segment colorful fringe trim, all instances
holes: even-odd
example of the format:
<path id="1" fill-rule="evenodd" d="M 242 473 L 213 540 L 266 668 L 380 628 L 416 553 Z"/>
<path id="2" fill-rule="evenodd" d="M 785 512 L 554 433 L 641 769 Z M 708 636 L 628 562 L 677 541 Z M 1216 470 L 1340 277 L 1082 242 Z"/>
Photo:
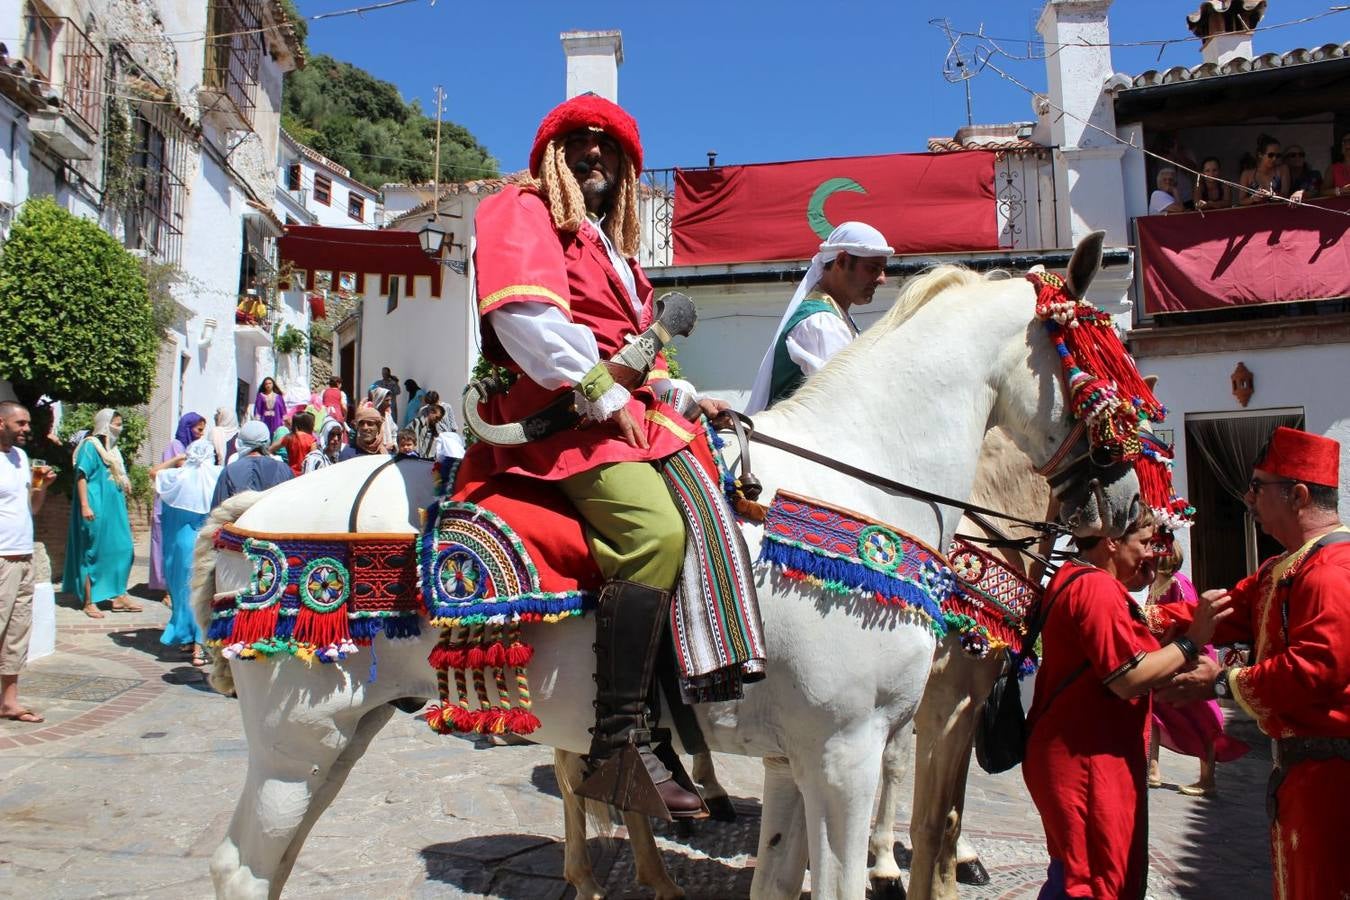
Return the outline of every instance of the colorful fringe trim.
<path id="1" fill-rule="evenodd" d="M 240 592 L 215 597 L 206 637 L 207 644 L 221 648 L 226 657 L 246 659 L 287 655 L 306 661 L 331 662 L 346 658 L 381 634 L 391 639 L 420 636 L 420 605 L 417 594 L 413 535 L 264 535 L 225 525 L 214 539 L 217 548 L 242 552 L 254 567 L 249 586 Z"/>
<path id="2" fill-rule="evenodd" d="M 437 672 L 440 703 L 432 705 L 425 713 L 427 725 L 436 733 L 530 734 L 539 728 L 540 722 L 533 713 L 526 669 L 534 649 L 520 638 L 518 622 L 507 625 L 481 624 L 447 627 L 442 630 L 441 639 L 429 655 L 428 662 Z M 489 672 L 492 678 L 493 692 L 487 690 Z"/>
<path id="3" fill-rule="evenodd" d="M 961 635 L 963 650 L 977 658 L 984 658 L 990 650 L 1020 649 L 1027 627 L 1027 617 L 1039 601 L 1044 590 L 997 556 L 957 537 L 949 551 L 949 558 L 959 586 L 944 605 L 948 626 Z"/>
<path id="4" fill-rule="evenodd" d="M 946 634 L 947 620 L 942 607 L 957 588 L 953 574 L 942 554 L 910 535 L 859 514 L 780 489 L 769 506 L 760 557 L 789 578 L 803 580 L 838 596 L 860 591 L 872 595 L 881 605 L 906 607 L 922 613 L 939 639 Z"/>

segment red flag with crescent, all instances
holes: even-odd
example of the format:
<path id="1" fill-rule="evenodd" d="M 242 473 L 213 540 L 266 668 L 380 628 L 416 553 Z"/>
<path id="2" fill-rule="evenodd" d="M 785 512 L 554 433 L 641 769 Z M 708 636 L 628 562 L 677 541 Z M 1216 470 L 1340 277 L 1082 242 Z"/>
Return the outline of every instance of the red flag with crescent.
<path id="1" fill-rule="evenodd" d="M 833 228 L 843 221 L 859 220 L 878 228 L 899 254 L 987 250 L 999 248 L 994 176 L 995 154 L 989 150 L 935 154 L 896 154 L 677 170 L 673 224 L 674 265 L 688 265 L 810 258 Z"/>

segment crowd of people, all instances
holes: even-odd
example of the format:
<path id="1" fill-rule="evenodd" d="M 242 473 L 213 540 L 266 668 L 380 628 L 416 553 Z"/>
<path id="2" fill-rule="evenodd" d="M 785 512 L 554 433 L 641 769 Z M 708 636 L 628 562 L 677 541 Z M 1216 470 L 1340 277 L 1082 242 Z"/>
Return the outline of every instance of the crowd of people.
<path id="1" fill-rule="evenodd" d="M 1244 207 L 1288 200 L 1296 203 L 1321 197 L 1350 195 L 1350 130 L 1339 138 L 1327 176 L 1309 165 L 1304 147 L 1296 142 L 1284 146 L 1276 136 L 1264 133 L 1257 138 L 1253 154 L 1244 154 L 1238 163 L 1237 190 L 1231 186 L 1231 173 L 1225 174 L 1223 162 L 1216 156 L 1206 157 L 1196 166 L 1186 150 L 1175 139 L 1159 154 L 1201 174 L 1193 178 L 1172 166 L 1164 166 L 1156 171 L 1148 206 L 1149 215 L 1211 210 L 1239 206 Z"/>

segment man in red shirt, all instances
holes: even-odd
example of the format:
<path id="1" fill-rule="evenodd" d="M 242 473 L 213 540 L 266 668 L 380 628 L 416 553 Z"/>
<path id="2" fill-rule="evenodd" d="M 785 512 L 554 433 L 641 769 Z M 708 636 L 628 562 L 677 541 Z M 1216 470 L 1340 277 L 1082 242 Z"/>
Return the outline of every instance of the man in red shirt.
<path id="1" fill-rule="evenodd" d="M 1232 591 L 1234 613 L 1216 629 L 1215 644 L 1242 641 L 1255 646 L 1252 665 L 1225 669 L 1203 654 L 1194 670 L 1177 675 L 1161 699 L 1178 702 L 1219 696 L 1236 700 L 1274 741 L 1274 766 L 1268 799 L 1276 897 L 1282 900 L 1350 897 L 1350 870 L 1343 862 L 1346 835 L 1350 833 L 1350 531 L 1340 522 L 1337 508 L 1340 456 L 1338 441 L 1281 426 L 1276 430 L 1254 469 L 1245 500 L 1260 527 L 1286 548 L 1286 553 L 1265 561 L 1256 573 L 1240 582 Z"/>
<path id="2" fill-rule="evenodd" d="M 551 482 L 568 498 L 586 524 L 591 551 L 604 578 L 596 616 L 596 721 L 588 760 L 597 774 L 577 792 L 590 797 L 602 793 L 600 764 L 632 743 L 668 811 L 674 816 L 697 814 L 702 808 L 701 798 L 677 784 L 646 741 L 645 706 L 660 639 L 683 558 L 686 527 L 655 463 L 685 448 L 700 429 L 659 398 L 670 376 L 659 361 L 650 373 L 617 374 L 604 363 L 653 322 L 653 288 L 635 259 L 639 240 L 637 181 L 643 158 L 636 122 L 616 104 L 587 93 L 559 105 L 541 122 L 530 157 L 531 185 L 509 187 L 481 203 L 475 221 L 477 247 L 474 256 L 484 356 L 515 376 L 506 393 L 492 396 L 479 408 L 485 422 L 497 424 L 520 421 L 569 396 L 581 418 L 580 425 L 511 447 L 475 442 L 464 459 L 461 479 L 509 474 Z"/>

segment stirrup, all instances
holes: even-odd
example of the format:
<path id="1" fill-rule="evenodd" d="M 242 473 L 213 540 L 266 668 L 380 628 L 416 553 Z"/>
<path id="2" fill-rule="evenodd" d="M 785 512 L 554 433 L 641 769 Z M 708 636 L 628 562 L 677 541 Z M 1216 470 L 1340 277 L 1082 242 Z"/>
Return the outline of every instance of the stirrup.
<path id="1" fill-rule="evenodd" d="M 621 750 L 602 761 L 572 792 L 577 796 L 598 801 L 616 808 L 672 822 L 677 818 L 684 820 L 708 818 L 709 812 L 700 793 L 684 769 L 677 756 L 667 743 L 660 746 L 664 753 L 651 749 L 671 773 L 676 784 L 700 799 L 700 809 L 676 815 L 667 807 L 641 756 L 638 744 L 649 743 L 651 732 L 635 728 Z"/>

